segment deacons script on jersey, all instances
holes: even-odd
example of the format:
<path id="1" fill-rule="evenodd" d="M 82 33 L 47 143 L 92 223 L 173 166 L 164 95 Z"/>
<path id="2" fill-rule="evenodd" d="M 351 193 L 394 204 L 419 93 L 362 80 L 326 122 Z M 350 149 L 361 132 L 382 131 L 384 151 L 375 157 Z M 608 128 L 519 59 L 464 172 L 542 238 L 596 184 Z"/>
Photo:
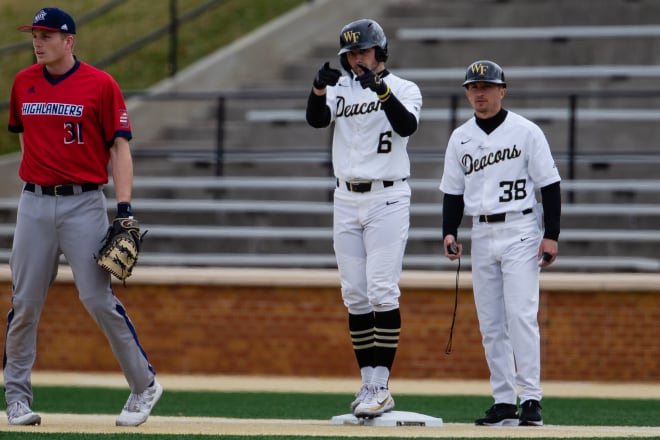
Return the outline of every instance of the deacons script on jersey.
<path id="1" fill-rule="evenodd" d="M 326 102 L 330 109 L 335 125 L 332 150 L 333 164 L 336 176 L 340 179 L 349 181 L 358 180 L 395 180 L 410 177 L 410 163 L 406 149 L 408 138 L 399 136 L 392 128 L 377 96 L 372 90 L 362 88 L 359 82 L 348 76 L 342 76 L 336 86 L 327 87 Z M 415 84 L 390 73 L 383 78 L 395 96 L 418 120 L 422 103 L 421 91 Z"/>
<path id="2" fill-rule="evenodd" d="M 513 112 L 509 111 L 504 122 L 491 133 L 487 134 L 477 125 L 474 117 L 456 129 L 451 135 L 445 155 L 444 171 L 440 186 L 441 191 L 447 194 L 464 195 L 465 214 L 472 216 L 476 215 L 518 211 L 533 207 L 536 202 L 535 190 L 561 180 L 552 156 L 549 145 L 543 132 L 537 125 Z"/>

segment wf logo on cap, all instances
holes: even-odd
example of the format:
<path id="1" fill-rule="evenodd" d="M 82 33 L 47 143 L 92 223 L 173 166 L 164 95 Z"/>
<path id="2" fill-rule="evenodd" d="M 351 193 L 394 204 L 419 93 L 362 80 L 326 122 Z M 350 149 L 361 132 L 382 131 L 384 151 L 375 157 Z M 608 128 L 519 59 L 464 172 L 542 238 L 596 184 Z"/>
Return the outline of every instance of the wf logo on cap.
<path id="1" fill-rule="evenodd" d="M 66 12 L 58 8 L 43 8 L 35 14 L 32 25 L 21 26 L 17 29 L 24 32 L 30 32 L 34 29 L 39 29 L 62 32 L 72 34 L 76 34 L 76 27 L 73 18 Z"/>

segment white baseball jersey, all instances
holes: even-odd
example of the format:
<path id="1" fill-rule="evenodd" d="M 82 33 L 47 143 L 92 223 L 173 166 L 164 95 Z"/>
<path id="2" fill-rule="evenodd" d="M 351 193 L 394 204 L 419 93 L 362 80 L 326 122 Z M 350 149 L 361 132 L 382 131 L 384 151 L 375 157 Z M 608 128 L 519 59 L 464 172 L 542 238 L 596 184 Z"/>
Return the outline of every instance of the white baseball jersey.
<path id="1" fill-rule="evenodd" d="M 532 122 L 509 110 L 506 118 L 502 124 L 489 134 L 485 132 L 478 126 L 474 117 L 469 120 L 455 130 L 450 137 L 445 157 L 444 170 L 440 188 L 445 194 L 464 195 L 465 214 L 472 216 L 508 212 L 519 212 L 536 205 L 535 189 L 560 181 L 559 174 L 551 154 L 549 145 L 541 129 Z"/>
<path id="2" fill-rule="evenodd" d="M 400 137 L 393 129 L 384 113 L 377 95 L 369 89 L 363 89 L 360 82 L 348 76 L 342 76 L 335 86 L 327 86 L 326 103 L 329 107 L 335 125 L 332 150 L 333 164 L 336 178 L 346 181 L 371 180 L 396 180 L 410 177 L 410 163 L 407 152 L 408 137 Z M 397 98 L 418 121 L 422 104 L 421 92 L 416 84 L 389 73 L 383 79 Z"/>

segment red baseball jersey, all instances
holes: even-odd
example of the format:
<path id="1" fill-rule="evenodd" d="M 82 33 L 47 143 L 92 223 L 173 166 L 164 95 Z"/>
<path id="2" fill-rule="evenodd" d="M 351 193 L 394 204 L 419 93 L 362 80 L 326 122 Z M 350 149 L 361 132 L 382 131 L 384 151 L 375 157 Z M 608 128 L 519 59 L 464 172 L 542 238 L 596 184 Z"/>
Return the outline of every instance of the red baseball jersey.
<path id="1" fill-rule="evenodd" d="M 117 83 L 109 74 L 83 62 L 76 60 L 76 64 L 69 72 L 56 78 L 50 75 L 44 66 L 36 64 L 18 73 L 12 86 L 8 128 L 10 132 L 23 133 L 23 153 L 19 171 L 20 179 L 42 185 L 54 185 L 70 183 L 90 183 L 105 184 L 108 180 L 109 149 L 117 136 L 130 140 L 132 136 L 130 123 L 124 99 Z"/>

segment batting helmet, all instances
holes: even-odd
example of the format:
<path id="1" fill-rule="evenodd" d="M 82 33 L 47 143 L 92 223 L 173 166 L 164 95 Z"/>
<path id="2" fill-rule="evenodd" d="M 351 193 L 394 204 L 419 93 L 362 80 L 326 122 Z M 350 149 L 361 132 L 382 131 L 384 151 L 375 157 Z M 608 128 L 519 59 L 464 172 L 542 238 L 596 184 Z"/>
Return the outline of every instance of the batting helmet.
<path id="1" fill-rule="evenodd" d="M 506 84 L 503 70 L 499 65 L 492 61 L 486 60 L 482 60 L 474 62 L 468 66 L 465 76 L 465 80 L 463 84 L 464 87 L 471 83 L 478 82 L 485 82 L 497 84 L 506 87 Z"/>
<path id="2" fill-rule="evenodd" d="M 376 47 L 375 57 L 378 62 L 386 62 L 388 57 L 387 40 L 385 34 L 382 28 L 376 21 L 369 19 L 361 19 L 350 23 L 343 27 L 340 34 L 340 50 L 338 53 L 341 64 L 349 73 L 351 69 L 346 59 L 346 53 L 356 49 L 366 49 Z"/>

